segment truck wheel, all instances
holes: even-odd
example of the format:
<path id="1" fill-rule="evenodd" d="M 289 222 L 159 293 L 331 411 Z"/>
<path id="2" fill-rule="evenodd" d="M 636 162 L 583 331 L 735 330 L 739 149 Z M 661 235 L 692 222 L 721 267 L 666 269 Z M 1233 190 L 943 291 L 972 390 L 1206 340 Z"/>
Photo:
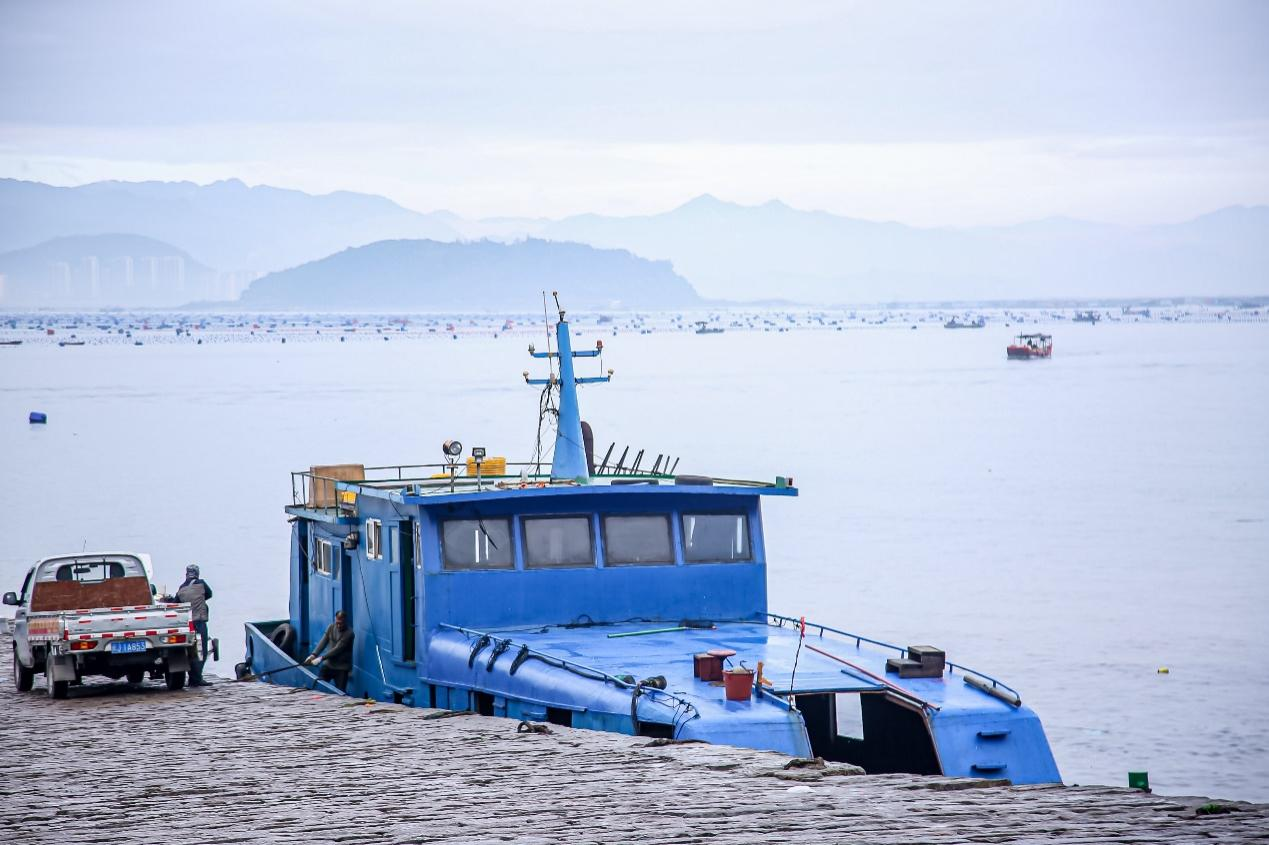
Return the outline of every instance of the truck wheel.
<path id="1" fill-rule="evenodd" d="M 65 699 L 68 697 L 69 681 L 53 681 L 53 659 L 51 655 L 47 659 L 45 670 L 47 694 L 54 699 Z"/>
<path id="2" fill-rule="evenodd" d="M 14 645 L 13 650 L 14 682 L 18 691 L 23 692 L 30 691 L 33 685 L 34 669 L 23 667 L 18 658 L 16 647 Z"/>
<path id="3" fill-rule="evenodd" d="M 186 672 L 182 671 L 168 671 L 166 674 L 166 685 L 169 690 L 177 691 L 183 689 L 186 683 Z"/>
<path id="4" fill-rule="evenodd" d="M 129 669 L 126 673 L 126 682 L 132 685 L 137 685 L 143 682 L 145 675 L 145 671 L 142 667 L 135 669 Z"/>

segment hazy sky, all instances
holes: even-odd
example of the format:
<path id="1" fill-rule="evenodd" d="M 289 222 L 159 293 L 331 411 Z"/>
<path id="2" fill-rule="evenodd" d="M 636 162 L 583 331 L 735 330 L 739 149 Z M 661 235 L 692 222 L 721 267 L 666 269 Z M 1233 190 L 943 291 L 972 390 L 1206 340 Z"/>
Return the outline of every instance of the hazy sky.
<path id="1" fill-rule="evenodd" d="M 318 192 L 342 189 L 381 193 L 417 210 L 447 208 L 466 216 L 654 213 L 706 192 L 748 204 L 778 197 L 795 206 L 918 224 L 1006 223 L 1058 214 L 1121 222 L 1176 221 L 1226 205 L 1269 201 L 1269 2 L 1131 0 L 1087 2 L 669 2 L 431 3 L 416 2 L 0 2 L 0 175 L 69 185 L 105 179 L 239 179 Z"/>

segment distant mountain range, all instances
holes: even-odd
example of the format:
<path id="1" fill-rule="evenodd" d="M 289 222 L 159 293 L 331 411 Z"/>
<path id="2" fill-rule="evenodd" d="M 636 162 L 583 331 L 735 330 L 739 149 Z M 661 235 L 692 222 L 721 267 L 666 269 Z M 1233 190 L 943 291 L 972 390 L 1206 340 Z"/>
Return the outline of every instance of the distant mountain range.
<path id="1" fill-rule="evenodd" d="M 104 182 L 69 188 L 0 178 L 0 252 L 31 246 L 55 237 L 123 232 L 147 236 L 176 245 L 201 263 L 221 271 L 245 271 L 257 275 L 301 264 L 353 246 L 394 238 L 458 239 L 459 233 L 445 221 L 453 216 L 447 213 L 419 214 L 378 196 L 341 192 L 318 196 L 265 186 L 250 187 L 235 179 L 202 186 L 187 182 Z"/>
<path id="2" fill-rule="evenodd" d="M 694 289 L 665 262 L 653 262 L 619 250 L 531 239 L 508 244 L 490 241 L 449 243 L 426 240 L 389 240 L 355 248 L 256 280 L 240 299 L 241 307 L 259 310 L 389 311 L 394 310 L 448 311 L 505 311 L 509 303 L 532 304 L 542 290 L 564 290 L 570 309 L 664 308 L 690 306 L 699 302 Z"/>
<path id="3" fill-rule="evenodd" d="M 817 211 L 800 211 L 777 201 L 746 207 L 704 195 L 664 214 L 634 217 L 575 216 L 535 229 L 540 237 L 628 249 L 645 257 L 670 260 L 704 297 L 757 300 L 775 295 L 807 302 L 871 302 L 1189 295 L 1245 295 L 1269 293 L 1269 206 L 1230 207 L 1181 224 L 1131 227 L 1056 218 L 1003 227 L 923 228 L 854 219 Z"/>
<path id="4" fill-rule="evenodd" d="M 748 207 L 704 195 L 666 213 L 627 217 L 580 215 L 559 220 L 516 218 L 466 220 L 446 211 L 419 214 L 379 196 L 342 192 L 318 196 L 230 180 L 210 184 L 104 182 L 69 189 L 0 178 L 0 251 L 26 249 L 60 237 L 125 233 L 164 241 L 165 255 L 181 254 L 215 273 L 205 296 L 187 298 L 231 299 L 256 277 L 313 262 L 347 249 L 383 241 L 459 242 L 484 238 L 509 243 L 532 237 L 562 245 L 563 267 L 576 257 L 572 244 L 626 250 L 641 258 L 667 262 L 703 296 L 716 300 L 747 301 L 778 299 L 820 304 L 967 300 L 1250 295 L 1269 294 L 1269 206 L 1229 207 L 1177 225 L 1125 226 L 1056 218 L 1002 227 L 922 228 L 794 209 L 778 201 Z M 519 251 L 454 250 L 448 259 L 481 262 L 467 269 L 473 279 L 488 271 L 493 254 L 540 262 L 513 272 L 512 289 L 523 279 L 552 273 L 543 245 Z M 73 263 L 65 242 L 50 252 L 43 267 L 44 299 L 22 299 L 23 304 L 69 303 L 62 265 Z M 0 306 L 14 306 L 13 290 L 31 291 L 41 271 L 26 264 L 20 276 L 9 270 L 8 295 L 0 289 Z M 76 303 L 121 306 L 112 288 L 99 286 L 97 296 Z M 379 262 L 375 273 L 412 273 L 416 265 L 395 268 Z M 615 291 L 612 300 L 646 301 L 641 292 Z M 381 254 L 412 261 L 418 256 L 398 246 Z M 370 276 L 343 279 L 353 289 L 370 283 Z M 180 287 L 158 299 L 171 303 L 187 291 Z M 71 283 L 72 297 L 86 289 Z M 265 287 L 279 292 L 276 277 Z"/>

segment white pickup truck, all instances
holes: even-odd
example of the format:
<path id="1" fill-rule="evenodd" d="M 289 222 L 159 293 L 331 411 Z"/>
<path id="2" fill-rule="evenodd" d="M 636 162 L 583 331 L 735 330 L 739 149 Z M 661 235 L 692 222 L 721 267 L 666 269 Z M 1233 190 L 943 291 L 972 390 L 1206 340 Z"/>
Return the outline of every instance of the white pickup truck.
<path id="1" fill-rule="evenodd" d="M 50 697 L 67 698 L 69 685 L 81 683 L 85 675 L 101 675 L 140 684 L 148 673 L 152 679 L 164 678 L 169 689 L 181 689 L 197 650 L 189 604 L 154 603 L 156 591 L 150 580 L 147 556 L 130 553 L 83 553 L 43 558 L 28 571 L 20 593 L 5 592 L 2 603 L 18 607 L 12 622 L 14 681 L 19 691 L 31 690 L 35 673 L 43 672 Z"/>

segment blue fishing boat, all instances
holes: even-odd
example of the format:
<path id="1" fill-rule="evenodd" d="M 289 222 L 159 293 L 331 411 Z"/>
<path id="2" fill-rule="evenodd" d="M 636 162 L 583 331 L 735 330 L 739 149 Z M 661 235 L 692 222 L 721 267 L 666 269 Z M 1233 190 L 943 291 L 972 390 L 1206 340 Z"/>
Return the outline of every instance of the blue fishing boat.
<path id="1" fill-rule="evenodd" d="M 551 348 L 529 352 L 550 366 L 547 376 L 525 380 L 539 389 L 538 420 L 556 423 L 551 463 L 516 464 L 449 441 L 440 464 L 376 467 L 317 465 L 292 476 L 289 616 L 284 620 L 249 623 L 240 677 L 255 675 L 277 683 L 339 693 L 302 663 L 339 609 L 355 633 L 347 695 L 670 740 L 700 740 L 856 764 L 871 773 L 904 772 L 1008 779 L 1020 784 L 1061 780 L 1039 718 L 1006 683 L 947 659 L 942 650 L 926 645 L 894 646 L 827 624 L 770 611 L 767 601 L 767 550 L 761 503 L 797 496 L 792 478 L 748 481 L 676 474 L 677 462 L 660 455 L 645 468 L 642 453 L 595 461 L 590 430 L 578 411 L 578 385 L 610 381 L 612 370 L 581 377 L 574 360 L 602 357 L 603 347 L 574 351 L 568 322 L 561 308 Z"/>

